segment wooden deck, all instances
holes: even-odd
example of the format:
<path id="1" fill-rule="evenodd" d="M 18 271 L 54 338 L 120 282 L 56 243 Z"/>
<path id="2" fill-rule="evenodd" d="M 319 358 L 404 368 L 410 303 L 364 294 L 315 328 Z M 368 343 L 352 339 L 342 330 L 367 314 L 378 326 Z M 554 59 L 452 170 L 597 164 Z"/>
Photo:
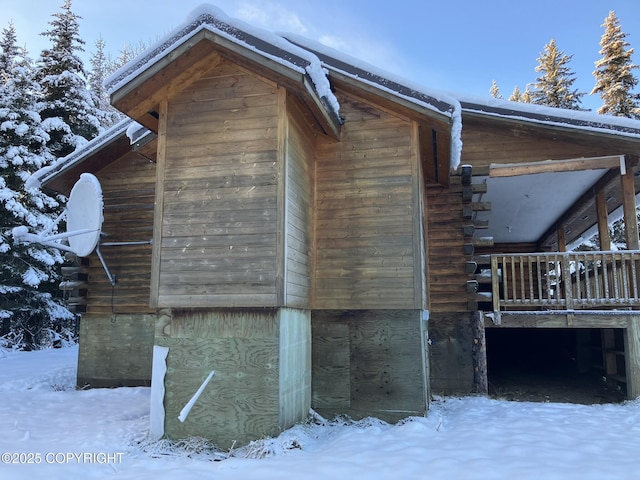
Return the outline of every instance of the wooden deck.
<path id="1" fill-rule="evenodd" d="M 492 300 L 493 304 L 494 321 L 498 324 L 505 312 L 539 312 L 549 311 L 558 314 L 571 311 L 605 311 L 612 316 L 619 310 L 624 311 L 635 309 L 640 305 L 640 251 L 620 251 L 598 252 L 587 252 L 515 254 L 491 255 Z"/>
<path id="2" fill-rule="evenodd" d="M 485 314 L 493 320 L 484 324 L 488 327 L 501 328 L 592 328 L 602 330 L 606 376 L 626 383 L 628 399 L 636 399 L 640 393 L 640 250 L 628 251 L 604 251 L 557 253 L 495 254 L 491 256 L 491 295 L 493 306 L 493 313 Z M 613 329 L 622 329 L 624 346 L 620 351 L 607 347 L 607 336 L 613 334 Z M 625 367 L 623 372 L 618 372 L 615 355 L 624 355 Z"/>

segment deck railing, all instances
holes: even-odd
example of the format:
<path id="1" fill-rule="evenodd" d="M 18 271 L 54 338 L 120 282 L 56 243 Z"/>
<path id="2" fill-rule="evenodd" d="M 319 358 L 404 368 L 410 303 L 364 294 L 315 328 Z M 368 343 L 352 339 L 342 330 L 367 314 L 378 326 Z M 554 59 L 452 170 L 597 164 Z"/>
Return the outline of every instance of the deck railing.
<path id="1" fill-rule="evenodd" d="M 640 251 L 617 251 L 615 252 L 582 252 L 491 255 L 493 309 L 497 312 L 509 310 L 625 308 L 640 305 Z"/>

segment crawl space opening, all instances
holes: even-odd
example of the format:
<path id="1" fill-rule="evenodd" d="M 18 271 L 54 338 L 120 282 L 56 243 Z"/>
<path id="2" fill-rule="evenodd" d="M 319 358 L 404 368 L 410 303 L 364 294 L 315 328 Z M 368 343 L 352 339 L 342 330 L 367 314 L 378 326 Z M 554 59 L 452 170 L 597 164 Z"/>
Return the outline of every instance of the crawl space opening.
<path id="1" fill-rule="evenodd" d="M 507 400 L 590 404 L 617 403 L 626 400 L 623 329 L 597 329 L 492 328 L 486 330 L 488 384 L 490 396 Z"/>

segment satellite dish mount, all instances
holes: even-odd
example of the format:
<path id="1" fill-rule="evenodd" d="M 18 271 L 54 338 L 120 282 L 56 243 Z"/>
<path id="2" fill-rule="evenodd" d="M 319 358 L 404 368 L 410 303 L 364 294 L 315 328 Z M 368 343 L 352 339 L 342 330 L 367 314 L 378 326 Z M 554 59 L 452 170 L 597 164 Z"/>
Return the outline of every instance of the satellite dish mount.
<path id="1" fill-rule="evenodd" d="M 100 249 L 99 239 L 103 234 L 102 230 L 103 216 L 103 199 L 101 186 L 97 178 L 89 173 L 82 173 L 72 189 L 65 210 L 48 228 L 37 234 L 29 233 L 28 227 L 24 226 L 15 227 L 12 232 L 15 243 L 37 243 L 73 253 L 79 257 L 87 257 L 95 250 L 98 257 L 112 286 L 116 285 L 116 278 L 109 270 Z M 107 246 L 142 244 L 150 244 L 151 240 L 141 242 L 110 242 L 101 244 Z M 56 234 L 51 233 L 61 221 L 66 218 L 67 232 Z M 61 243 L 60 240 L 66 240 L 67 244 Z"/>

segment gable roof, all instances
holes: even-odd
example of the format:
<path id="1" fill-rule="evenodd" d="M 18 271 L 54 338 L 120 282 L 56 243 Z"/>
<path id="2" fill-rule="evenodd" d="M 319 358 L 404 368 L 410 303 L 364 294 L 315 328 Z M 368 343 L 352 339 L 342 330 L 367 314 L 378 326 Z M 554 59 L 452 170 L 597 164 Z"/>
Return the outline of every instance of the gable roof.
<path id="1" fill-rule="evenodd" d="M 464 115 L 564 128 L 574 131 L 586 131 L 635 139 L 640 137 L 640 121 L 600 115 L 592 112 L 581 112 L 493 99 L 480 99 L 428 89 L 392 75 L 311 40 L 293 35 L 277 35 L 228 17 L 220 10 L 210 5 L 202 5 L 194 10 L 180 26 L 106 79 L 105 86 L 115 100 L 131 93 L 140 84 L 153 78 L 158 71 L 181 55 L 187 55 L 197 41 L 205 39 L 224 49 L 234 49 L 242 55 L 267 61 L 266 67 L 276 69 L 299 82 L 319 99 L 318 107 L 334 122 L 340 123 L 339 104 L 331 89 L 331 81 L 350 82 L 358 88 L 366 89 L 420 114 L 448 120 L 451 126 L 451 169 L 458 169 L 462 150 L 461 134 Z M 122 143 L 125 131 L 132 125 L 125 120 L 69 156 L 35 173 L 32 184 L 46 183 L 90 157 L 95 158 L 96 149 L 104 148 L 116 139 Z"/>
<path id="2" fill-rule="evenodd" d="M 472 116 L 501 121 L 514 121 L 547 127 L 568 129 L 610 136 L 625 137 L 632 139 L 640 138 L 640 120 L 604 115 L 589 111 L 578 111 L 490 98 L 475 98 L 467 95 L 440 91 L 413 84 L 405 79 L 401 79 L 317 42 L 296 35 L 286 34 L 288 40 L 314 53 L 333 76 L 338 75 L 348 77 L 357 82 L 370 84 L 420 108 L 436 110 L 451 116 L 452 130 L 452 154 L 451 165 L 454 170 L 458 167 L 462 148 L 460 137 L 465 117 Z"/>
<path id="3" fill-rule="evenodd" d="M 122 100 L 129 94 L 136 95 L 135 89 L 145 82 L 152 82 L 158 72 L 183 56 L 187 56 L 201 43 L 210 45 L 200 48 L 200 56 L 214 52 L 221 53 L 234 58 L 239 56 L 261 67 L 262 71 L 274 72 L 291 85 L 296 85 L 312 97 L 312 102 L 316 103 L 321 116 L 329 123 L 329 128 L 335 130 L 341 122 L 339 111 L 340 107 L 318 58 L 308 51 L 298 47 L 279 36 L 228 17 L 220 10 L 210 5 L 202 5 L 193 11 L 181 25 L 128 63 L 105 80 L 105 86 L 111 97 L 112 104 L 119 107 Z M 185 73 L 182 65 L 178 73 Z M 188 61 L 198 62 L 196 58 Z M 125 114 L 131 113 L 123 109 Z"/>

